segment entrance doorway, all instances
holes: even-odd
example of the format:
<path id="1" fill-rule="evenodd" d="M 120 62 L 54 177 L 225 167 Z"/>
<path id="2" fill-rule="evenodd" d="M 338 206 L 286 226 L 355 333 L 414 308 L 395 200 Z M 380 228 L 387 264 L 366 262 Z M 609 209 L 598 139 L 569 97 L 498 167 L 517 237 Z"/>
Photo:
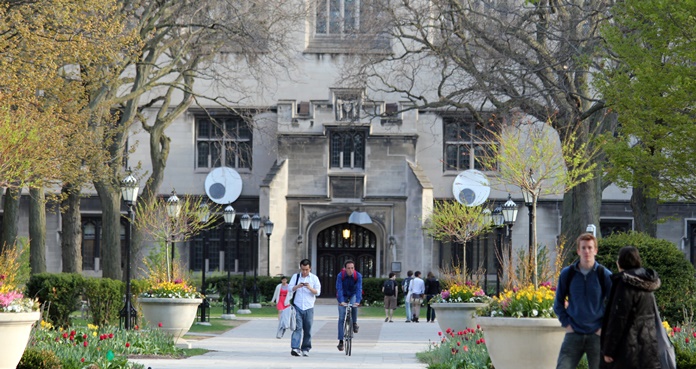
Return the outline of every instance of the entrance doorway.
<path id="1" fill-rule="evenodd" d="M 336 297 L 336 281 L 337 275 L 342 269 L 346 260 L 353 260 L 357 271 L 365 278 L 375 277 L 376 269 L 376 237 L 373 232 L 359 225 L 346 223 L 342 223 L 323 229 L 317 236 L 317 255 L 318 263 L 317 274 L 320 280 L 322 287 L 321 297 Z"/>

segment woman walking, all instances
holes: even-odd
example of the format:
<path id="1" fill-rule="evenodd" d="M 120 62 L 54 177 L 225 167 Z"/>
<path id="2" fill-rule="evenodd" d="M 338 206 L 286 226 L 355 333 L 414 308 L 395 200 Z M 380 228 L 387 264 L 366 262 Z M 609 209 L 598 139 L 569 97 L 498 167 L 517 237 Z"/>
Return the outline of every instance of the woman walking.
<path id="1" fill-rule="evenodd" d="M 283 276 L 281 279 L 281 283 L 277 285 L 271 302 L 276 302 L 276 306 L 278 311 L 278 318 L 280 319 L 281 314 L 284 309 L 291 305 L 285 305 L 286 297 L 290 288 L 288 284 L 287 277 Z"/>

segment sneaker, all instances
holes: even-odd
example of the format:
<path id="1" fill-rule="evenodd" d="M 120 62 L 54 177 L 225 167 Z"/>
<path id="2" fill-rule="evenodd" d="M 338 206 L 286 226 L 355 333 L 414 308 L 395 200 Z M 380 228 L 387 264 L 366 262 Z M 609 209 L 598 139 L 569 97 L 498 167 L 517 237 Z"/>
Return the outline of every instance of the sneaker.
<path id="1" fill-rule="evenodd" d="M 359 326 L 358 325 L 354 323 L 353 326 L 353 332 L 357 334 L 359 330 Z"/>
<path id="2" fill-rule="evenodd" d="M 307 357 L 309 356 L 309 352 L 308 350 L 304 350 L 303 352 L 302 350 L 302 356 Z"/>
<path id="3" fill-rule="evenodd" d="M 387 318 L 385 318 L 384 322 L 388 322 L 389 320 L 388 316 Z"/>
<path id="4" fill-rule="evenodd" d="M 342 340 L 338 343 L 337 347 L 339 351 L 343 351 L 344 349 L 344 343 Z"/>
<path id="5" fill-rule="evenodd" d="M 404 322 L 409 323 L 411 322 L 411 320 L 407 320 Z"/>
<path id="6" fill-rule="evenodd" d="M 291 351 L 291 355 L 294 356 L 301 356 L 301 351 L 298 349 L 292 349 Z"/>
<path id="7" fill-rule="evenodd" d="M 389 322 L 392 323 L 393 323 L 393 320 L 390 319 Z"/>

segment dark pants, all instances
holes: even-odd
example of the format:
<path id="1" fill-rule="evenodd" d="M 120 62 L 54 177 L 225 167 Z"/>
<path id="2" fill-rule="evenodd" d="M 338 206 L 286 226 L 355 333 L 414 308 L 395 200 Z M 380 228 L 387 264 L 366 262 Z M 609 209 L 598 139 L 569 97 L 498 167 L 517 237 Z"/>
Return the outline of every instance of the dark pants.
<path id="1" fill-rule="evenodd" d="M 575 369 L 582 358 L 583 354 L 587 354 L 589 369 L 598 369 L 600 361 L 600 336 L 594 333 L 588 334 L 581 334 L 573 332 L 574 333 L 566 333 L 559 355 L 556 369 Z"/>
<path id="2" fill-rule="evenodd" d="M 430 302 L 430 300 L 436 295 L 426 295 L 425 300 L 427 305 L 426 318 L 427 321 L 434 321 L 436 317 L 436 315 L 435 310 L 431 307 Z"/>

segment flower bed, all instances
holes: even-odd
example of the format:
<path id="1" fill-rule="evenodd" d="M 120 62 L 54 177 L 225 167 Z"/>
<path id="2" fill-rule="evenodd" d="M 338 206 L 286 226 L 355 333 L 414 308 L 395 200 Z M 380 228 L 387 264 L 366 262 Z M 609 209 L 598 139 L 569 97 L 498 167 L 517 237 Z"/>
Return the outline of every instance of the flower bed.
<path id="1" fill-rule="evenodd" d="M 548 283 L 543 283 L 536 289 L 531 285 L 521 289 L 506 290 L 491 301 L 485 315 L 493 317 L 515 317 L 519 318 L 524 317 L 552 318 L 556 317 L 553 307 L 555 296 L 555 288 Z"/>
<path id="2" fill-rule="evenodd" d="M 59 358 L 63 369 L 89 368 L 92 364 L 100 368 L 142 368 L 142 365 L 128 361 L 128 356 L 135 355 L 149 355 L 153 354 L 174 357 L 183 357 L 183 351 L 175 347 L 171 336 L 156 329 L 140 330 L 137 326 L 132 330 L 121 330 L 116 327 L 98 327 L 90 324 L 86 327 L 79 327 L 68 329 L 55 328 L 49 323 L 43 321 L 33 331 L 26 350 L 51 351 Z"/>
<path id="3" fill-rule="evenodd" d="M 480 287 L 470 282 L 464 283 L 457 283 L 450 286 L 448 290 L 443 290 L 440 294 L 432 298 L 430 303 L 465 303 L 469 302 L 474 303 L 485 303 L 491 300 Z"/>

